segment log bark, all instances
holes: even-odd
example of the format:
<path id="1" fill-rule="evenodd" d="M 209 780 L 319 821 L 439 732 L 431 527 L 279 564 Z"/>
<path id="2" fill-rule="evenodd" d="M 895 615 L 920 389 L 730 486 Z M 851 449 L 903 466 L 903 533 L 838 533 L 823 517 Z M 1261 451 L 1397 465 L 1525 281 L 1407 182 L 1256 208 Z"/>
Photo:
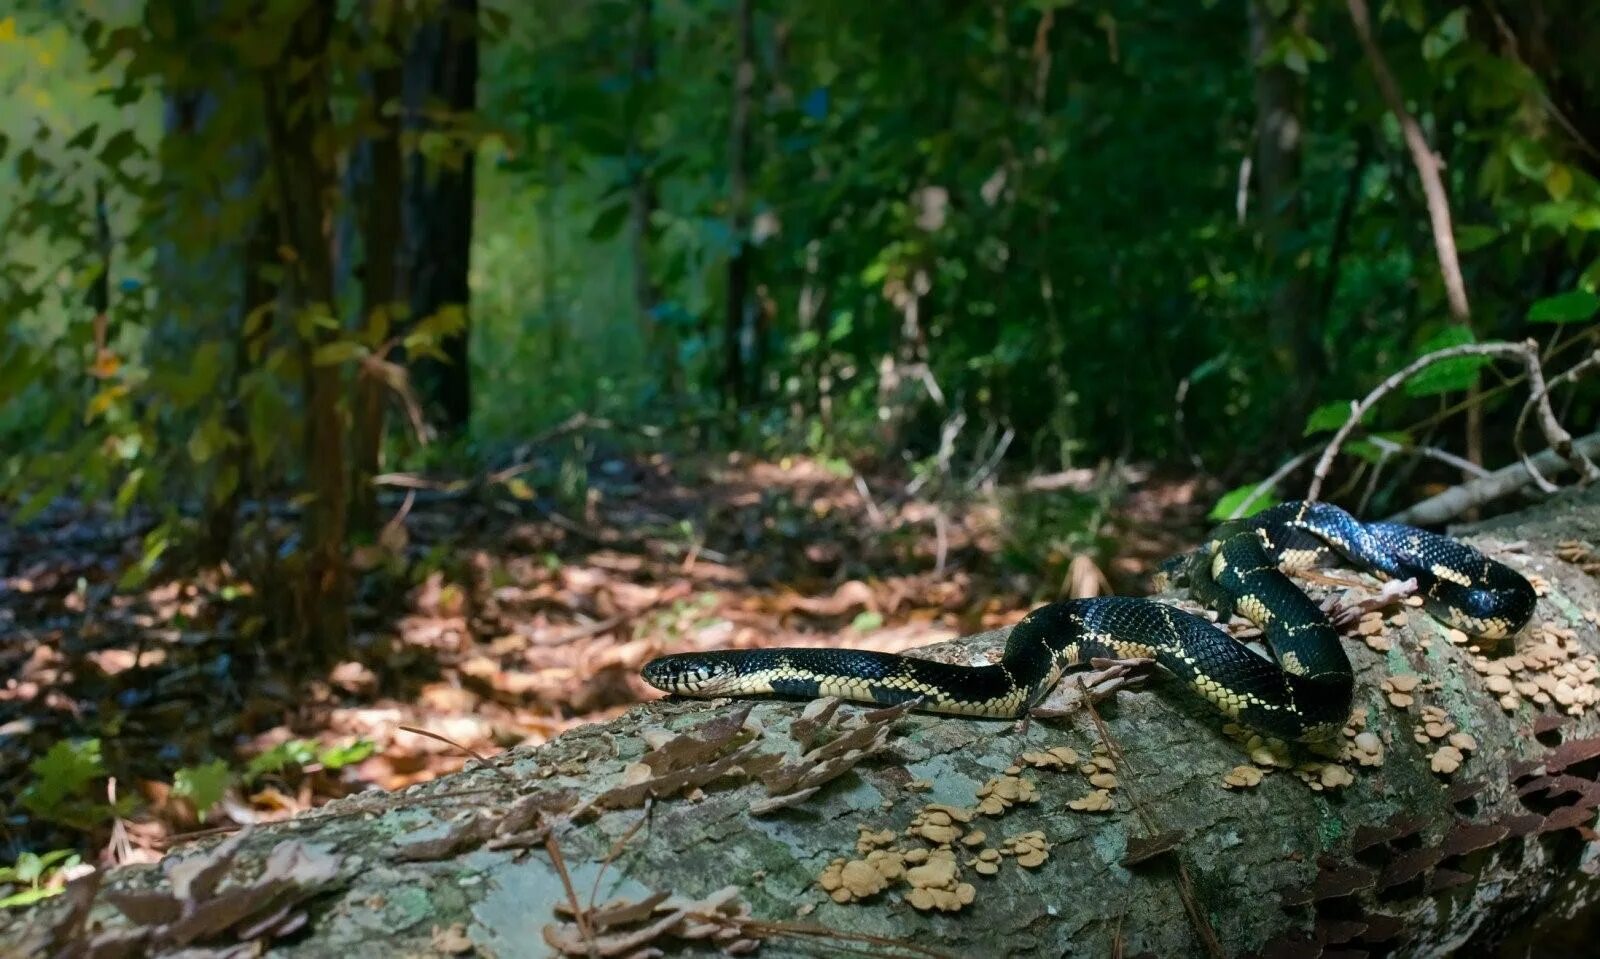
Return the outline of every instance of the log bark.
<path id="1" fill-rule="evenodd" d="M 274 902 L 306 928 L 281 942 L 285 955 L 354 957 L 416 954 L 464 943 L 497 957 L 552 955 L 545 934 L 581 936 L 574 923 L 554 927 L 558 904 L 668 893 L 699 899 L 731 885 L 755 918 L 736 930 L 768 956 L 827 955 L 819 929 L 848 938 L 834 943 L 870 955 L 1314 955 L 1359 949 L 1408 956 L 1483 950 L 1532 915 L 1581 909 L 1600 900 L 1594 822 L 1600 802 L 1600 719 L 1537 704 L 1529 694 L 1508 710 L 1466 646 L 1416 609 L 1369 644 L 1352 636 L 1347 645 L 1358 671 L 1357 703 L 1384 756 L 1377 765 L 1348 764 L 1353 783 L 1317 791 L 1291 770 L 1274 771 L 1252 789 L 1225 789 L 1223 776 L 1253 760 L 1212 710 L 1161 677 L 1099 703 L 1102 724 L 1083 714 L 1026 725 L 912 714 L 886 716 L 845 704 L 830 720 L 795 702 L 659 702 L 397 794 L 366 793 L 244 837 L 223 888 L 254 881 L 267 855 L 302 864 L 303 897 L 280 891 Z M 858 903 L 836 904 L 817 881 L 835 858 L 855 858 L 860 830 L 889 830 L 896 848 L 930 848 L 933 841 L 905 834 L 929 802 L 972 809 L 986 785 L 1030 753 L 1070 746 L 1084 763 L 1108 740 L 1119 754 L 1110 812 L 1079 812 L 1068 804 L 1092 791 L 1080 769 L 1024 768 L 1039 797 L 965 825 L 988 835 L 972 845 L 954 843 L 961 880 L 974 886 L 976 900 L 957 913 L 921 912 L 908 902 L 903 880 Z M 1463 537 L 1547 584 L 1529 632 L 1482 655 L 1505 665 L 1514 648 L 1523 667 L 1560 648 L 1564 673 L 1594 685 L 1600 587 L 1576 559 L 1572 540 L 1600 550 L 1600 489 L 1571 493 Z M 148 917 L 160 914 L 148 892 L 173 888 L 159 866 L 115 870 L 105 877 L 79 938 L 135 929 L 114 901 Z M 1047 859 L 1026 869 L 1010 854 L 991 878 L 966 865 L 984 849 L 1036 830 L 1050 843 Z M 72 890 L 24 921 L 0 919 L 0 935 L 37 948 L 66 913 Z M 927 656 L 975 661 L 1002 642 L 1002 630 L 926 649 Z M 1445 722 L 1476 741 L 1454 774 L 1433 771 L 1447 735 L 1428 723 Z M 194 842 L 168 858 L 189 885 L 208 843 Z M 611 943 L 628 927 L 590 916 L 587 933 Z M 638 940 L 678 955 L 681 939 Z M 661 935 L 693 930 L 665 915 Z M 1550 673 L 1535 671 L 1524 694 L 1537 693 Z"/>

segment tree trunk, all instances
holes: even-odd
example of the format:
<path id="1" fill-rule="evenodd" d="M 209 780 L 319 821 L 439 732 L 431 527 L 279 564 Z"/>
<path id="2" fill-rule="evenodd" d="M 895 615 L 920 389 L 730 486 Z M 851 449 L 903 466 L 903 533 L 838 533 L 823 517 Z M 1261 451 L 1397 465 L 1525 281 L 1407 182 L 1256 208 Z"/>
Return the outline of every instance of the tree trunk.
<path id="1" fill-rule="evenodd" d="M 634 42 L 631 66 L 632 78 L 627 126 L 627 169 L 630 182 L 629 238 L 633 275 L 633 288 L 639 335 L 653 361 L 663 364 L 660 379 L 663 390 L 671 397 L 681 392 L 676 340 L 670 328 L 660 322 L 657 312 L 659 292 L 651 271 L 652 218 L 659 204 L 647 146 L 644 142 L 646 121 L 651 116 L 657 61 L 653 22 L 653 0 L 634 0 Z"/>
<path id="2" fill-rule="evenodd" d="M 403 36 L 392 14 L 383 27 L 374 29 L 374 39 L 396 57 L 395 61 L 374 68 L 371 73 L 372 99 L 376 112 L 374 119 L 380 131 L 364 145 L 370 156 L 370 181 L 362 186 L 362 240 L 364 271 L 362 279 L 362 319 L 366 341 L 375 347 L 387 339 L 397 324 L 396 308 L 404 299 L 399 270 L 402 205 L 401 101 Z M 372 532 L 377 526 L 376 488 L 370 480 L 378 473 L 384 435 L 387 387 L 380 377 L 363 370 L 356 379 L 353 433 L 352 526 L 357 532 Z"/>
<path id="3" fill-rule="evenodd" d="M 264 102 L 282 236 L 291 249 L 296 306 L 303 311 L 333 315 L 333 267 L 326 222 L 333 175 L 332 164 L 319 140 L 331 123 L 328 101 L 328 48 L 333 10 L 319 4 L 308 4 L 295 21 L 279 70 L 265 74 Z M 293 628 L 299 634 L 300 648 L 312 661 L 326 661 L 338 656 L 347 638 L 348 571 L 345 560 L 348 500 L 342 377 L 339 364 L 314 362 L 316 348 L 337 338 L 338 330 L 321 325 L 302 324 L 303 361 L 306 368 L 306 443 L 303 458 L 311 497 L 303 517 L 304 567 L 298 578 Z"/>
<path id="4" fill-rule="evenodd" d="M 400 794 L 363 793 L 244 839 L 236 876 L 252 878 L 269 849 L 319 860 L 323 879 L 280 888 L 259 907 L 307 917 L 311 929 L 288 951 L 297 956 L 381 956 L 437 950 L 445 931 L 498 957 L 550 955 L 540 937 L 569 896 L 585 904 L 658 891 L 698 899 L 731 884 L 756 917 L 740 935 L 767 939 L 760 956 L 817 955 L 816 929 L 831 930 L 872 955 L 1311 955 L 1361 949 L 1436 956 L 1470 944 L 1476 955 L 1529 916 L 1600 900 L 1593 859 L 1600 721 L 1592 711 L 1568 718 L 1525 697 L 1509 711 L 1474 664 L 1474 654 L 1417 610 L 1369 640 L 1347 642 L 1358 671 L 1357 704 L 1382 758 L 1376 766 L 1345 765 L 1354 782 L 1322 792 L 1285 769 L 1249 789 L 1226 790 L 1223 777 L 1252 759 L 1211 709 L 1165 680 L 1100 702 L 1097 716 L 1033 722 L 1022 732 L 1003 722 L 842 708 L 831 719 L 797 702 L 658 702 Z M 1600 588 L 1560 542 L 1600 543 L 1600 489 L 1504 519 L 1472 541 L 1549 583 L 1530 630 L 1513 642 L 1524 663 L 1559 660 L 1592 696 Z M 859 903 L 835 904 L 817 882 L 831 860 L 856 857 L 856 842 L 922 850 L 955 835 L 937 816 L 911 821 L 930 802 L 971 809 L 985 786 L 1016 763 L 1039 795 L 1008 781 L 988 794 L 1022 799 L 998 816 L 976 815 L 954 846 L 959 879 L 976 888 L 963 916 L 917 911 L 905 898 L 905 878 Z M 1068 746 L 1086 763 L 1109 744 L 1116 768 L 1105 813 L 1069 807 L 1092 790 L 1079 768 L 1028 768 L 1042 750 Z M 115 870 L 104 882 L 137 915 L 158 912 L 129 891 L 166 888 L 153 867 Z M 972 866 L 1011 837 L 1039 831 L 1049 854 L 1004 855 L 992 877 Z M 972 661 L 999 647 L 1004 630 L 925 649 L 934 658 Z M 1433 772 L 1446 732 L 1476 741 L 1459 771 Z M 107 937 L 131 928 L 104 893 L 93 914 Z M 1574 689 L 1539 671 L 1526 690 Z M 60 924 L 73 891 L 45 909 Z M 323 897 L 302 914 L 297 903 L 320 888 Z M 938 866 L 913 874 L 919 883 L 938 879 Z M 671 943 L 642 936 L 633 948 Z M 555 936 L 580 936 L 570 921 Z"/>
<path id="5" fill-rule="evenodd" d="M 419 152 L 411 154 L 405 180 L 405 278 L 409 286 L 411 322 L 415 323 L 452 306 L 465 308 L 470 300 L 468 283 L 474 207 L 474 149 L 456 140 L 442 157 L 429 158 Z M 477 0 L 443 0 L 430 20 L 418 26 L 405 62 L 404 95 L 408 125 L 417 133 L 450 129 L 437 115 L 441 109 L 458 118 L 475 111 L 478 70 Z M 468 426 L 471 409 L 469 326 L 442 342 L 445 361 L 421 357 L 410 367 L 431 423 L 448 435 L 461 435 Z"/>
<path id="6" fill-rule="evenodd" d="M 725 399 L 735 409 L 741 408 L 748 397 L 743 354 L 744 331 L 750 290 L 751 250 L 749 233 L 748 182 L 752 132 L 750 128 L 755 74 L 754 49 L 753 0 L 739 0 L 736 17 L 738 37 L 730 122 L 729 158 L 729 228 L 734 250 L 728 262 L 723 344 L 723 386 Z"/>
<path id="7" fill-rule="evenodd" d="M 1291 401 L 1304 405 L 1315 395 L 1314 384 L 1324 373 L 1323 347 L 1313 315 L 1309 273 L 1296 262 L 1307 242 L 1301 177 L 1304 146 L 1305 89 L 1301 76 L 1280 62 L 1262 62 L 1277 40 L 1286 34 L 1306 30 L 1306 14 L 1298 2 L 1289 3 L 1281 17 L 1273 14 L 1265 0 L 1252 0 L 1249 6 L 1250 48 L 1254 68 L 1257 121 L 1256 176 L 1260 224 L 1271 286 L 1269 326 L 1272 349 L 1280 373 L 1303 386 Z M 1285 418 L 1297 430 L 1300 409 Z"/>

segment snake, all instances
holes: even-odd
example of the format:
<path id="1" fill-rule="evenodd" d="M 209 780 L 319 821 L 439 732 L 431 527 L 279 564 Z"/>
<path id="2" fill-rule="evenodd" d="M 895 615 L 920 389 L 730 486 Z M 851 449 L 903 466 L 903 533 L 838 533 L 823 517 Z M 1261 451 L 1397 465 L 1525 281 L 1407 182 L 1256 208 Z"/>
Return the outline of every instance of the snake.
<path id="1" fill-rule="evenodd" d="M 640 671 L 645 682 L 672 695 L 703 698 L 775 695 L 802 698 L 832 697 L 884 706 L 914 701 L 921 711 L 970 717 L 1020 719 L 1038 704 L 1068 671 L 1107 659 L 1151 660 L 1230 719 L 1269 736 L 1300 742 L 1327 740 L 1347 724 L 1355 691 L 1355 673 L 1328 613 L 1288 577 L 1315 567 L 1348 564 L 1385 580 L 1412 580 L 1430 616 L 1477 639 L 1496 640 L 1517 634 L 1533 615 L 1537 595 L 1528 580 L 1515 570 L 1458 540 L 1402 524 L 1360 521 L 1340 507 L 1319 501 L 1290 501 L 1215 527 L 1200 546 L 1163 564 L 1163 574 L 1222 617 L 1240 615 L 1260 629 L 1262 652 L 1206 619 L 1156 599 L 1114 596 L 1062 600 L 1034 608 L 1009 630 L 999 661 L 975 667 L 869 650 L 823 647 L 787 647 L 672 653 L 648 661 Z"/>

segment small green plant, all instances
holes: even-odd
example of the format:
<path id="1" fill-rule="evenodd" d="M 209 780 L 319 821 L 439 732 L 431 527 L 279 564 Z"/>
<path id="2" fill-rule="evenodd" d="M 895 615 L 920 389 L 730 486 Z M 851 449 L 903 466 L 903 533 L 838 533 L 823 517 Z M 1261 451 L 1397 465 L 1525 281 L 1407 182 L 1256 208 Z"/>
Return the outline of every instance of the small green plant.
<path id="1" fill-rule="evenodd" d="M 103 789 L 97 784 L 107 776 L 99 738 L 58 741 L 42 756 L 34 760 L 29 767 L 35 778 L 25 787 L 20 796 L 22 806 L 39 818 L 82 830 L 92 829 L 113 816 L 125 813 L 131 806 L 131 798 L 120 799 L 116 807 L 97 800 Z"/>
<path id="2" fill-rule="evenodd" d="M 315 768 L 334 771 L 362 761 L 372 755 L 377 746 L 370 740 L 358 739 L 346 745 L 337 745 L 320 748 L 315 741 L 294 738 L 279 744 L 253 758 L 247 765 L 242 777 L 244 785 L 252 785 L 265 776 L 290 770 L 309 771 Z"/>
<path id="3" fill-rule="evenodd" d="M 194 807 L 196 814 L 204 822 L 211 807 L 221 800 L 235 779 L 225 760 L 218 759 L 201 765 L 179 769 L 175 775 L 172 795 L 188 800 Z"/>
<path id="4" fill-rule="evenodd" d="M 64 887 L 64 882 L 56 881 L 63 871 L 79 866 L 81 862 L 79 855 L 70 850 L 55 850 L 42 854 L 22 852 L 12 866 L 0 867 L 0 892 L 6 892 L 0 899 L 0 909 L 26 906 L 60 893 Z"/>

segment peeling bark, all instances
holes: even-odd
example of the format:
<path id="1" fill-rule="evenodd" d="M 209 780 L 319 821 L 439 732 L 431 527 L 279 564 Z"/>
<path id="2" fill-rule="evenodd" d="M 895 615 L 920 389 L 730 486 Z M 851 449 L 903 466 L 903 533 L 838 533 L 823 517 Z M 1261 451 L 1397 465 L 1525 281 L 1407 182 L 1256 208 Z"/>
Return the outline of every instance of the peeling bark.
<path id="1" fill-rule="evenodd" d="M 1274 772 L 1253 788 L 1225 790 L 1222 777 L 1251 758 L 1211 710 L 1162 677 L 1099 704 L 1099 715 L 1120 752 L 1110 812 L 1077 812 L 1067 804 L 1092 790 L 1076 765 L 1050 769 L 1045 751 L 1062 745 L 1091 760 L 1102 735 L 1086 715 L 1016 727 L 1006 723 L 781 702 L 659 702 L 420 787 L 352 797 L 246 838 L 236 855 L 246 884 L 269 850 L 290 839 L 339 856 L 338 877 L 315 898 L 282 892 L 307 912 L 307 930 L 280 942 L 286 955 L 356 957 L 434 951 L 449 930 L 496 957 L 550 955 L 543 934 L 561 904 L 669 894 L 651 928 L 707 930 L 681 918 L 690 899 L 725 903 L 729 884 L 757 920 L 739 931 L 765 939 L 760 956 L 818 955 L 817 927 L 914 944 L 922 955 L 1204 955 L 1202 925 L 1228 954 L 1307 955 L 1354 949 L 1414 955 L 1484 947 L 1527 916 L 1600 900 L 1594 822 L 1600 803 L 1600 718 L 1523 703 L 1509 712 L 1444 626 L 1413 610 L 1375 643 L 1347 642 L 1358 673 L 1357 701 L 1385 756 L 1343 788 L 1316 792 L 1290 770 Z M 830 900 L 816 880 L 833 859 L 855 857 L 860 827 L 889 831 L 900 848 L 932 845 L 905 832 L 930 802 L 971 810 L 1014 763 L 1034 786 L 997 817 L 975 814 L 964 828 L 988 833 L 980 844 L 954 843 L 962 880 L 976 888 L 973 903 L 957 913 L 917 912 L 900 884 L 845 906 Z M 1599 651 L 1600 583 L 1555 554 L 1573 555 L 1572 540 L 1600 550 L 1600 489 L 1561 498 L 1464 538 L 1547 583 L 1532 628 L 1559 630 L 1581 658 Z M 115 870 L 89 916 L 111 933 L 129 924 L 109 901 L 146 901 L 131 893 L 167 886 L 157 868 Z M 1447 777 L 1429 768 L 1440 739 L 1427 742 L 1423 707 L 1434 707 L 1476 742 L 1459 770 Z M 1024 841 L 987 877 L 965 864 L 977 851 L 1036 830 L 1050 846 L 1048 859 L 1023 869 Z M 926 649 L 929 656 L 969 661 L 999 647 L 1004 630 Z M 1396 677 L 1417 677 L 1411 708 L 1391 704 Z M 38 929 L 67 910 L 61 900 L 33 913 Z M 859 940 L 854 946 L 880 956 L 914 953 Z M 0 944 L 24 931 L 13 918 L 0 927 Z M 1539 640 L 1518 637 L 1519 656 Z"/>

